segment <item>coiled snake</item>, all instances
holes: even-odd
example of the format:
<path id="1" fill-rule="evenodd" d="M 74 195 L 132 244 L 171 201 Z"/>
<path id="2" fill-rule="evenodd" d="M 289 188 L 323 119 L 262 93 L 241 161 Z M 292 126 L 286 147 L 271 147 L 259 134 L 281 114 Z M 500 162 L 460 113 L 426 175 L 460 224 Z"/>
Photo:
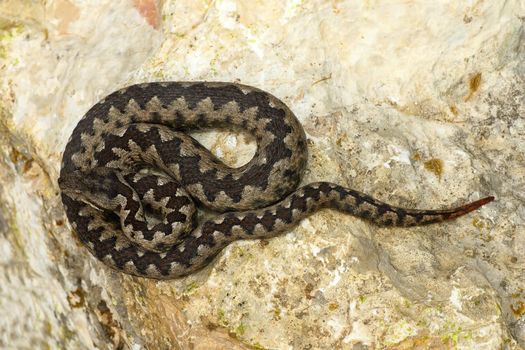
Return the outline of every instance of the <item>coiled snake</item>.
<path id="1" fill-rule="evenodd" d="M 93 106 L 78 123 L 65 148 L 59 182 L 67 217 L 81 240 L 96 257 L 111 267 L 137 276 L 164 279 L 187 275 L 209 263 L 226 245 L 235 240 L 274 237 L 295 226 L 300 220 L 321 208 L 333 208 L 368 220 L 378 225 L 393 226 L 413 226 L 449 220 L 465 214 L 491 201 L 494 197 L 488 197 L 457 208 L 445 210 L 412 210 L 391 206 L 359 192 L 328 182 L 311 183 L 297 189 L 307 160 L 306 137 L 300 123 L 284 103 L 270 94 L 252 87 L 232 83 L 188 82 L 169 82 L 134 85 L 115 92 Z M 254 135 L 258 149 L 250 162 L 238 168 L 228 167 L 185 132 L 204 128 L 240 129 Z M 195 202 L 208 209 L 221 213 L 197 226 Z"/>

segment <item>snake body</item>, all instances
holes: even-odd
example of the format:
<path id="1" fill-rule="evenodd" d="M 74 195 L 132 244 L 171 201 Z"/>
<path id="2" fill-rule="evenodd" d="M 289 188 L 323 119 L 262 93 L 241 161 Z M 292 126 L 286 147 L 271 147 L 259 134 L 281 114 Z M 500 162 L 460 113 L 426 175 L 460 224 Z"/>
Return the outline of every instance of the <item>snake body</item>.
<path id="1" fill-rule="evenodd" d="M 294 227 L 301 219 L 322 208 L 331 208 L 363 218 L 381 226 L 414 226 L 444 221 L 463 215 L 491 201 L 491 196 L 457 208 L 444 210 L 410 210 L 388 205 L 360 192 L 327 182 L 310 183 L 297 189 L 307 162 L 306 136 L 299 121 L 284 103 L 267 92 L 241 84 L 212 82 L 167 82 L 133 85 L 114 92 L 93 106 L 77 124 L 64 150 L 59 182 L 67 217 L 78 236 L 92 254 L 112 268 L 131 274 L 148 278 L 167 279 L 187 275 L 207 265 L 226 245 L 236 240 L 274 237 Z M 250 162 L 238 168 L 228 167 L 186 132 L 202 128 L 237 129 L 254 135 L 258 148 Z M 219 214 L 198 224 L 195 203 Z"/>

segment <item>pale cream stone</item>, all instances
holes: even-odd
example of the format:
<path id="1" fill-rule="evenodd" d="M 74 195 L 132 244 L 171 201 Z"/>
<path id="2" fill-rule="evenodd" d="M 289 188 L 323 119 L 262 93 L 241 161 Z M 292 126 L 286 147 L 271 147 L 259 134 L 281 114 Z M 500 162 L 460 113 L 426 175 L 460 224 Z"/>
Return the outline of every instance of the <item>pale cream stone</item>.
<path id="1" fill-rule="evenodd" d="M 525 211 L 525 134 L 523 1 L 389 1 L 275 0 L 166 0 L 159 5 L 147 2 L 54 0 L 43 2 L 0 1 L 0 256 L 0 348 L 106 348 L 251 349 L 406 349 L 415 347 L 473 349 L 520 349 L 525 347 L 524 239 Z M 104 266 L 81 246 L 65 217 L 58 193 L 57 181 L 63 148 L 82 115 L 97 101 L 125 85 L 156 80 L 202 80 L 240 82 L 261 88 L 282 99 L 301 121 L 308 135 L 309 160 L 303 183 L 325 180 L 347 185 L 395 205 L 425 209 L 449 207 L 494 194 L 497 201 L 465 217 L 449 223 L 406 229 L 381 228 L 328 209 L 316 214 L 288 234 L 268 240 L 233 243 L 206 268 L 178 281 L 159 282 L 130 277 Z M 197 138 L 213 151 L 219 149 L 228 165 L 240 166 L 253 157 L 254 142 L 236 132 L 225 131 L 199 134 Z M 155 28 L 150 25 L 152 18 L 163 19 Z M 145 16 L 144 8 L 162 11 Z"/>

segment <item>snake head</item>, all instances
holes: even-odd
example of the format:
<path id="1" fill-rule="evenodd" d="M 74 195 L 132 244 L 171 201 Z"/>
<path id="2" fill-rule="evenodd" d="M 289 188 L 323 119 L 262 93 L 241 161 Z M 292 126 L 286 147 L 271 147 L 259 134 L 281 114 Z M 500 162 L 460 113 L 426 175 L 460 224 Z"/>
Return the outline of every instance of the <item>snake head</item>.
<path id="1" fill-rule="evenodd" d="M 77 170 L 61 175 L 58 182 L 63 194 L 75 199 L 80 200 L 95 207 L 112 211 L 121 203 L 115 201 L 122 189 L 129 190 L 129 186 L 122 176 L 116 170 L 107 168 L 95 168 L 85 174 Z"/>

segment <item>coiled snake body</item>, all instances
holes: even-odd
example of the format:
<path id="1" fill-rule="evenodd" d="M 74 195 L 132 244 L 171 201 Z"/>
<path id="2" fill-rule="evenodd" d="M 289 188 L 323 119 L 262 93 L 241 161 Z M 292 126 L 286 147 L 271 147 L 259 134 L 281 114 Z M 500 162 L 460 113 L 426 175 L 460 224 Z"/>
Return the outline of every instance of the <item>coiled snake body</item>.
<path id="1" fill-rule="evenodd" d="M 204 266 L 222 249 L 233 240 L 274 237 L 295 226 L 300 220 L 321 208 L 333 208 L 387 226 L 407 226 L 427 224 L 452 219 L 472 211 L 494 198 L 488 197 L 454 209 L 444 210 L 410 210 L 388 205 L 359 192 L 328 182 L 312 183 L 297 189 L 307 160 L 306 138 L 300 123 L 283 102 L 266 92 L 241 84 L 198 82 L 170 82 L 134 85 L 115 92 L 93 106 L 79 122 L 65 148 L 59 180 L 63 202 L 69 220 L 81 240 L 96 257 L 111 267 L 137 276 L 165 279 L 187 275 Z M 253 135 L 257 143 L 256 153 L 249 163 L 238 168 L 229 168 L 185 132 L 203 128 L 231 128 L 244 130 Z M 194 201 L 208 209 L 221 213 L 197 226 Z"/>

